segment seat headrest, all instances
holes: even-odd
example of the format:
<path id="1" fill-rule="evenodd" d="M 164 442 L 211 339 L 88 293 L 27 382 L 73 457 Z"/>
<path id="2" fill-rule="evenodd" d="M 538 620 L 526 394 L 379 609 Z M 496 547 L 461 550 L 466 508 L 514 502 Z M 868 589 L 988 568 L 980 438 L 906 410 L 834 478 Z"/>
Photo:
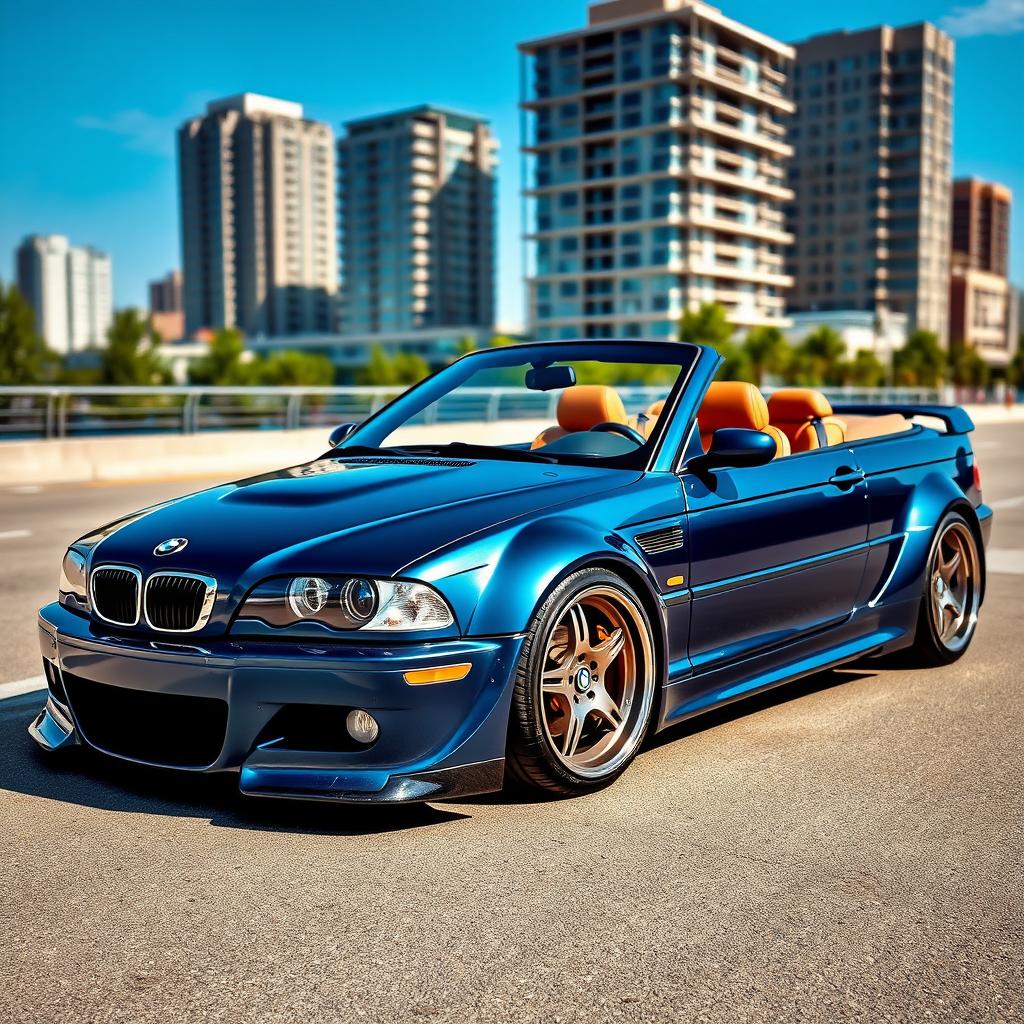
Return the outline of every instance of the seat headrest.
<path id="1" fill-rule="evenodd" d="M 576 385 L 563 391 L 557 406 L 557 418 L 559 426 L 570 432 L 588 430 L 599 423 L 606 422 L 626 423 L 627 419 L 625 408 L 619 394 L 612 388 L 605 385 Z"/>
<path id="2" fill-rule="evenodd" d="M 753 384 L 740 382 L 712 382 L 698 412 L 698 420 L 702 434 L 712 433 L 721 428 L 740 428 L 762 430 L 769 422 L 768 408 L 762 395 Z"/>
<path id="3" fill-rule="evenodd" d="M 820 392 L 810 388 L 780 388 L 770 396 L 767 404 L 771 422 L 802 422 L 831 415 L 833 410 L 828 399 Z"/>

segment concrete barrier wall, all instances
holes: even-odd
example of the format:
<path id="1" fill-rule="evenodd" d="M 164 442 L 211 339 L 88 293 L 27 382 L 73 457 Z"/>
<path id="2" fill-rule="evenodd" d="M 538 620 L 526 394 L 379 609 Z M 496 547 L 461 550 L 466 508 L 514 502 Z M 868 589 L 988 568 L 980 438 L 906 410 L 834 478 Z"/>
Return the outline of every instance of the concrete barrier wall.
<path id="1" fill-rule="evenodd" d="M 244 431 L 181 435 L 155 435 L 0 442 L 0 485 L 131 481 L 138 480 L 219 478 L 226 480 L 305 462 L 327 451 L 328 431 L 322 428 L 291 431 Z M 394 443 L 422 443 L 461 440 L 479 443 L 512 443 L 533 437 L 550 424 L 545 420 L 515 420 L 496 423 L 464 422 L 405 428 L 394 435 Z M 999 405 L 966 406 L 976 425 L 1024 420 L 1024 405 L 1007 409 Z"/>
<path id="2" fill-rule="evenodd" d="M 293 431 L 242 431 L 177 435 L 155 435 L 0 442 L 0 485 L 101 482 L 144 480 L 220 478 L 226 480 L 305 462 L 328 450 L 328 429 L 305 429 Z M 533 437 L 550 424 L 547 420 L 521 420 L 499 423 L 465 422 L 406 428 L 395 433 L 392 443 L 423 443 L 461 440 L 477 443 L 512 443 Z"/>

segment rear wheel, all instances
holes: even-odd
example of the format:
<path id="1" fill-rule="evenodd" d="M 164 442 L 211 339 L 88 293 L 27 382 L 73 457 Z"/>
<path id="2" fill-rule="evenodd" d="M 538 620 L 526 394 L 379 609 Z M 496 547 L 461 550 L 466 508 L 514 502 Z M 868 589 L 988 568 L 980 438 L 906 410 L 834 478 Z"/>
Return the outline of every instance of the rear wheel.
<path id="1" fill-rule="evenodd" d="M 911 651 L 915 661 L 925 665 L 949 664 L 961 657 L 970 644 L 975 633 L 983 583 L 981 561 L 974 532 L 961 514 L 951 511 L 943 520 L 935 535 L 929 554 L 925 585 L 914 644 Z"/>
<path id="2" fill-rule="evenodd" d="M 530 627 L 517 670 L 509 734 L 507 766 L 511 779 L 530 787 L 562 794 L 575 794 L 602 787 L 622 773 L 635 756 L 650 724 L 655 688 L 655 654 L 650 621 L 637 595 L 612 573 L 597 568 L 578 571 L 561 583 L 536 613 Z"/>

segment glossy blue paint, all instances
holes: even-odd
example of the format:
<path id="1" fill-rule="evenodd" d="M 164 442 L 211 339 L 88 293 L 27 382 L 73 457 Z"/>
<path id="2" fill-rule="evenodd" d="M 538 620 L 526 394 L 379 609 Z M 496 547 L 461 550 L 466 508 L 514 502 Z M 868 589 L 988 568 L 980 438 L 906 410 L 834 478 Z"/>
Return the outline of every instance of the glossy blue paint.
<path id="1" fill-rule="evenodd" d="M 640 594 L 656 630 L 661 689 L 657 728 L 799 675 L 911 642 L 921 596 L 925 559 L 936 525 L 950 507 L 961 507 L 985 541 L 992 517 L 974 488 L 969 418 L 961 410 L 926 408 L 949 432 L 918 426 L 901 434 L 806 452 L 745 469 L 687 466 L 703 450 L 693 421 L 720 361 L 715 353 L 697 347 L 635 342 L 523 346 L 468 357 L 408 392 L 313 462 L 199 492 L 144 512 L 82 539 L 89 572 L 104 564 L 127 565 L 143 575 L 170 568 L 213 576 L 218 588 L 208 622 L 188 635 L 166 634 L 145 625 L 118 628 L 54 602 L 40 611 L 40 644 L 51 678 L 51 699 L 30 730 L 44 748 L 92 741 L 59 681 L 79 679 L 148 694 L 217 699 L 229 708 L 223 742 L 209 762 L 185 765 L 166 753 L 152 761 L 188 771 L 237 771 L 243 791 L 257 795 L 354 801 L 436 799 L 499 788 L 515 668 L 533 616 L 547 594 L 574 569 L 601 563 L 619 573 Z M 680 366 L 680 375 L 650 442 L 608 459 L 501 460 L 480 453 L 411 460 L 396 452 L 368 461 L 365 450 L 445 390 L 445 374 L 463 377 L 486 360 L 619 359 Z M 311 621 L 276 629 L 240 611 L 250 590 L 269 577 L 341 574 L 418 581 L 434 588 L 452 608 L 454 624 L 430 631 L 383 634 L 342 633 Z M 349 742 L 304 747 L 273 733 L 288 708 L 307 714 L 359 707 L 380 722 L 380 738 L 368 748 Z M 456 663 L 471 665 L 464 680 L 410 687 L 404 672 Z M 662 551 L 644 552 L 645 538 L 672 529 L 679 540 Z M 159 557 L 153 550 L 167 538 L 188 538 L 186 547 Z M 137 723 L 140 743 L 161 723 L 144 720 Z"/>

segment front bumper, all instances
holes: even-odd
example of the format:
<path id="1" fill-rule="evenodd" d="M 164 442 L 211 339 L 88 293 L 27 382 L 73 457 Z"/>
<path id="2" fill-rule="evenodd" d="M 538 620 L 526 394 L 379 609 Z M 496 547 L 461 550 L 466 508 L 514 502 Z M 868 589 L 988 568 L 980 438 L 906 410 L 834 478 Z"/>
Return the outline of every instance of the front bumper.
<path id="1" fill-rule="evenodd" d="M 39 638 L 49 686 L 49 700 L 28 731 L 48 751 L 81 743 L 123 760 L 194 772 L 237 771 L 243 794 L 362 803 L 437 800 L 501 789 L 513 672 L 522 644 L 522 636 L 436 641 L 385 647 L 376 642 L 328 644 L 222 639 L 195 646 L 110 635 L 56 603 L 39 612 Z M 336 749 L 321 739 L 333 717 L 359 707 L 376 717 L 381 731 L 376 743 L 362 748 L 340 730 Z M 456 682 L 411 686 L 403 678 L 408 670 L 469 662 L 469 675 Z M 305 743 L 309 731 L 292 734 L 282 723 L 297 718 L 318 725 L 319 742 Z"/>

